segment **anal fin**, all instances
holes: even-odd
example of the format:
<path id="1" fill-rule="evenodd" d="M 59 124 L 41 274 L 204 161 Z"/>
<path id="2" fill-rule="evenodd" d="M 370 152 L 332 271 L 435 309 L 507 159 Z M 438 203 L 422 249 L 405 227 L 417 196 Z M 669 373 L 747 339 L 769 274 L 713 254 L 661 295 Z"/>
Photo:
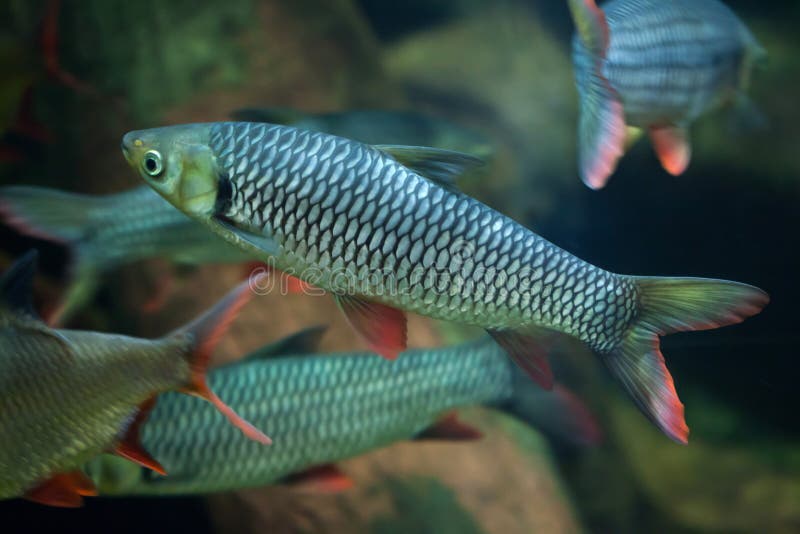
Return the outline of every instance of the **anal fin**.
<path id="1" fill-rule="evenodd" d="M 285 478 L 283 482 L 299 489 L 317 493 L 337 493 L 352 488 L 355 483 L 334 464 L 323 464 L 289 476 Z"/>
<path id="2" fill-rule="evenodd" d="M 31 501 L 52 506 L 73 508 L 82 506 L 83 502 L 82 496 L 97 496 L 97 491 L 93 482 L 81 471 L 70 472 L 57 474 L 26 493 L 25 498 Z"/>
<path id="3" fill-rule="evenodd" d="M 433 424 L 421 432 L 416 435 L 415 440 L 439 440 L 468 441 L 480 439 L 484 436 L 479 430 L 459 420 L 456 413 L 452 412 L 442 417 Z"/>
<path id="4" fill-rule="evenodd" d="M 685 128 L 677 126 L 662 126 L 658 127 L 651 127 L 649 133 L 654 149 L 664 169 L 673 176 L 678 176 L 684 173 L 690 162 L 691 158 L 691 149 L 688 132 Z"/>
<path id="5" fill-rule="evenodd" d="M 548 359 L 549 348 L 552 343 L 553 333 L 545 332 L 536 336 L 511 330 L 487 330 L 493 338 L 508 354 L 515 363 L 531 378 L 544 389 L 548 390 L 552 389 L 554 380 Z"/>
<path id="6" fill-rule="evenodd" d="M 407 335 L 407 327 L 405 314 L 400 310 L 385 305 L 364 300 L 357 297 L 346 295 L 336 295 L 336 300 L 351 325 L 364 339 L 373 350 L 388 360 L 394 360 L 406 349 Z"/>
<path id="7" fill-rule="evenodd" d="M 140 439 L 141 426 L 143 425 L 156 403 L 156 397 L 153 397 L 141 405 L 133 420 L 128 427 L 123 438 L 114 448 L 113 452 L 120 456 L 152 470 L 161 475 L 166 475 L 166 471 L 160 463 L 151 457 L 141 444 Z"/>

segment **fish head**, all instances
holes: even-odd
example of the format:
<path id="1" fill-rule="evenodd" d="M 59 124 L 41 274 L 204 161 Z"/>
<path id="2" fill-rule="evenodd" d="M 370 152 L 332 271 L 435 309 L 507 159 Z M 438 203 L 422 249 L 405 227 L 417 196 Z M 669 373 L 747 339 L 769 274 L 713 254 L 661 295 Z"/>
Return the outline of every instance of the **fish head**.
<path id="1" fill-rule="evenodd" d="M 122 150 L 126 159 L 133 169 L 158 193 L 177 208 L 190 216 L 201 217 L 210 215 L 213 211 L 216 202 L 219 180 L 216 159 L 209 145 L 211 125 L 205 124 L 189 124 L 128 132 L 122 139 Z"/>

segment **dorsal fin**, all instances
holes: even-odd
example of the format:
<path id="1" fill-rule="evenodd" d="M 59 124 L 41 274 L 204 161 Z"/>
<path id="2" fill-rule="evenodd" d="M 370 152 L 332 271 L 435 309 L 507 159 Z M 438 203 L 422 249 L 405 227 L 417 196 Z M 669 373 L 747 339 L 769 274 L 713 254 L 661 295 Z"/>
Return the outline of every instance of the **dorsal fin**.
<path id="1" fill-rule="evenodd" d="M 36 270 L 38 255 L 37 250 L 31 250 L 14 262 L 0 278 L 0 298 L 3 307 L 12 312 L 21 313 L 39 319 L 33 305 L 32 298 L 33 281 Z"/>
<path id="2" fill-rule="evenodd" d="M 231 363 L 231 365 L 273 358 L 290 355 L 306 355 L 315 351 L 328 326 L 321 325 L 317 325 L 299 331 L 255 350 L 238 360 Z"/>
<path id="3" fill-rule="evenodd" d="M 426 147 L 422 147 L 391 145 L 376 145 L 375 148 L 387 154 L 398 162 L 430 180 L 448 189 L 456 190 L 455 180 L 462 175 L 484 165 L 484 160 L 469 154 L 448 150 Z"/>
<path id="4" fill-rule="evenodd" d="M 263 359 L 285 355 L 294 354 L 307 354 L 315 351 L 327 328 L 325 325 L 316 325 L 296 332 L 254 351 L 245 357 L 248 360 L 252 360 Z"/>

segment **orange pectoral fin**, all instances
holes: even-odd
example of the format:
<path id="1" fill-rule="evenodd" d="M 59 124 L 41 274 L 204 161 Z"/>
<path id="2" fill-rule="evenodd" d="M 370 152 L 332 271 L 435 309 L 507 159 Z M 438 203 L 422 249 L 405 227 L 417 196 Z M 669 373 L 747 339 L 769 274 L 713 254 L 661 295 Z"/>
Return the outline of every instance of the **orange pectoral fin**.
<path id="1" fill-rule="evenodd" d="M 41 484 L 26 493 L 25 498 L 31 501 L 52 506 L 73 508 L 82 506 L 83 502 L 82 496 L 97 496 L 97 491 L 93 482 L 83 473 L 79 471 L 74 471 L 55 475 Z"/>
<path id="2" fill-rule="evenodd" d="M 667 127 L 654 127 L 650 129 L 650 137 L 655 151 L 664 169 L 673 176 L 678 176 L 684 173 L 690 162 L 691 156 L 691 148 L 687 129 L 674 126 Z"/>
<path id="3" fill-rule="evenodd" d="M 141 444 L 140 439 L 141 426 L 146 420 L 156 403 L 156 397 L 153 397 L 141 405 L 135 417 L 128 427 L 123 438 L 114 448 L 112 452 L 117 455 L 150 469 L 163 476 L 166 475 L 166 471 L 160 463 L 151 457 Z"/>

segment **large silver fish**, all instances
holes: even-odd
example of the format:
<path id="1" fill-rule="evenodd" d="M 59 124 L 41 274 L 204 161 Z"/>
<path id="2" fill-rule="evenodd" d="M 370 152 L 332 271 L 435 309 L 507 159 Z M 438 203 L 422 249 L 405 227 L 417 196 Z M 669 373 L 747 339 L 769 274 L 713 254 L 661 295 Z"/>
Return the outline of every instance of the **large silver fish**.
<path id="1" fill-rule="evenodd" d="M 717 0 L 613 0 L 598 7 L 594 0 L 568 0 L 578 30 L 573 42 L 573 57 L 581 107 L 579 130 L 579 165 L 582 178 L 588 186 L 597 189 L 604 187 L 631 138 L 638 136 L 638 129 L 647 130 L 663 167 L 673 175 L 682 174 L 689 164 L 691 153 L 688 130 L 690 123 L 704 113 L 730 102 L 744 103 L 753 67 L 767 56 L 753 35 L 729 8 Z"/>
<path id="2" fill-rule="evenodd" d="M 553 383 L 543 343 L 555 331 L 579 338 L 596 350 L 645 413 L 672 438 L 685 443 L 688 433 L 681 405 L 659 349 L 659 336 L 673 332 L 713 328 L 735 323 L 760 311 L 769 299 L 762 290 L 736 282 L 688 278 L 653 278 L 614 274 L 583 261 L 552 244 L 521 225 L 454 189 L 453 176 L 476 163 L 472 157 L 431 148 L 372 146 L 321 133 L 284 126 L 249 123 L 209 123 L 178 126 L 131 132 L 123 138 L 123 151 L 131 166 L 167 200 L 235 245 L 320 288 L 332 291 L 351 324 L 376 351 L 392 359 L 405 347 L 406 331 L 405 310 L 435 318 L 477 325 L 486 329 L 531 376 L 547 387 Z"/>

